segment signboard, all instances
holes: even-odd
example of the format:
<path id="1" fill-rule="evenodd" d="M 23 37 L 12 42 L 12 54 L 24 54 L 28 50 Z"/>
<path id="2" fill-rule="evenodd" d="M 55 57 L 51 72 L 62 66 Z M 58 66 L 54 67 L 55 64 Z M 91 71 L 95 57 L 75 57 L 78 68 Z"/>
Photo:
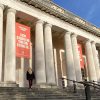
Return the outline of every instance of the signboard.
<path id="1" fill-rule="evenodd" d="M 81 44 L 78 44 L 78 48 L 80 60 L 80 67 L 83 68 L 84 68 L 84 62 L 83 58 L 82 54 L 83 56 L 82 52 L 82 48 Z"/>
<path id="2" fill-rule="evenodd" d="M 19 57 L 30 58 L 30 27 L 23 25 L 19 23 L 16 23 L 16 56 Z"/>

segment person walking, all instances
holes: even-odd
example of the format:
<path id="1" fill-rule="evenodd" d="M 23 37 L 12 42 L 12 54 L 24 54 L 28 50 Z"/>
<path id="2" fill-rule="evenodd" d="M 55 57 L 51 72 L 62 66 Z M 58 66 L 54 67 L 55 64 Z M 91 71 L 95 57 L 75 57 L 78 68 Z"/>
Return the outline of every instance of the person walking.
<path id="1" fill-rule="evenodd" d="M 29 67 L 26 74 L 26 78 L 28 81 L 29 85 L 29 89 L 32 89 L 32 82 L 34 78 L 35 80 L 35 77 L 34 73 L 30 67 Z"/>

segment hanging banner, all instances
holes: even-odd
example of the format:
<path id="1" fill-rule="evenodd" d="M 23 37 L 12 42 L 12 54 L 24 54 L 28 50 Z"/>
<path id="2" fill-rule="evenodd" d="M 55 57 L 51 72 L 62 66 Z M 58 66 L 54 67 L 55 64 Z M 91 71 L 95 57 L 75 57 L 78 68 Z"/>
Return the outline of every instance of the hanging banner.
<path id="1" fill-rule="evenodd" d="M 78 44 L 78 48 L 80 60 L 80 66 L 83 70 L 84 66 L 84 62 L 83 58 L 82 54 L 83 56 L 82 52 L 82 48 L 81 44 Z"/>
<path id="2" fill-rule="evenodd" d="M 19 57 L 30 58 L 30 27 L 23 25 L 19 23 L 16 23 L 16 56 Z"/>

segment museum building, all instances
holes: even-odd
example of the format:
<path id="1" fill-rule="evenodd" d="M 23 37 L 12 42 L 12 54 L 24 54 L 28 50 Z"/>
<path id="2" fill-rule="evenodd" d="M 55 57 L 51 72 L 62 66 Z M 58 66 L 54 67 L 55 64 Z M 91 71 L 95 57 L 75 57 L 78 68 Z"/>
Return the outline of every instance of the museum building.
<path id="1" fill-rule="evenodd" d="M 65 87 L 68 86 L 72 86 L 73 82 L 72 81 L 68 81 L 67 79 L 72 80 L 74 80 L 78 82 L 82 81 L 86 78 L 89 82 L 90 81 L 100 82 L 100 60 L 99 62 L 100 56 L 100 29 L 88 22 L 74 14 L 64 9 L 53 2 L 54 1 L 48 0 L 0 0 L 0 56 L 0 78 L 1 86 L 13 86 L 16 84 L 20 87 L 26 87 L 28 84 L 26 78 L 26 72 L 29 66 L 30 67 L 32 68 L 35 74 L 35 78 L 34 85 L 42 87 L 55 86 L 62 86 L 62 78 L 64 78 L 64 83 Z"/>

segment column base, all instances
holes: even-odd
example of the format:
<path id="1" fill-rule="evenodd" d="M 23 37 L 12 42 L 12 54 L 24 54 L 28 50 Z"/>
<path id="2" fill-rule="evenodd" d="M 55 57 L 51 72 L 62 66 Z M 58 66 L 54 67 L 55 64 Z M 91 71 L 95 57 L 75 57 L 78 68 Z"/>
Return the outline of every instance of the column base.
<path id="1" fill-rule="evenodd" d="M 82 84 L 77 84 L 76 88 L 79 89 L 84 89 L 84 85 Z"/>
<path id="2" fill-rule="evenodd" d="M 84 85 L 80 84 L 76 84 L 74 87 L 74 85 L 68 86 L 66 87 L 68 91 L 76 93 L 81 90 L 84 90 Z"/>
<path id="3" fill-rule="evenodd" d="M 66 90 L 72 92 L 74 91 L 74 87 L 71 85 L 72 86 L 68 86 L 67 85 Z"/>
<path id="4" fill-rule="evenodd" d="M 54 84 L 46 84 L 46 87 L 49 88 L 56 88 L 58 87 Z"/>
<path id="5" fill-rule="evenodd" d="M 0 82 L 0 87 L 19 87 L 17 86 L 19 85 L 14 82 Z"/>

